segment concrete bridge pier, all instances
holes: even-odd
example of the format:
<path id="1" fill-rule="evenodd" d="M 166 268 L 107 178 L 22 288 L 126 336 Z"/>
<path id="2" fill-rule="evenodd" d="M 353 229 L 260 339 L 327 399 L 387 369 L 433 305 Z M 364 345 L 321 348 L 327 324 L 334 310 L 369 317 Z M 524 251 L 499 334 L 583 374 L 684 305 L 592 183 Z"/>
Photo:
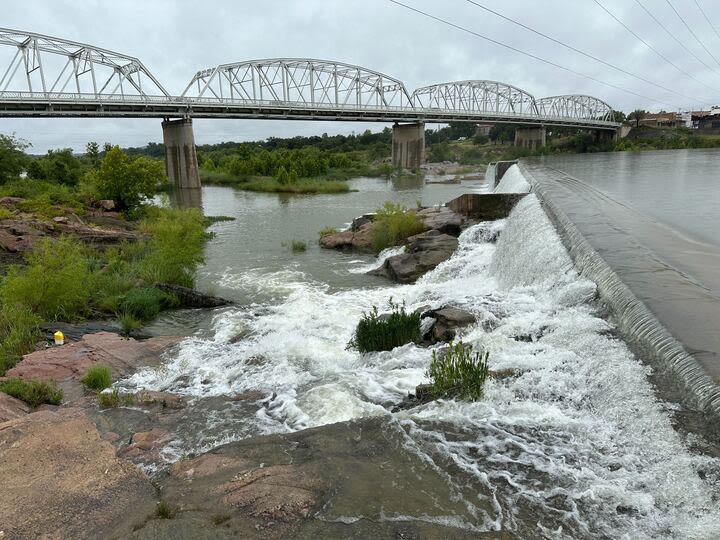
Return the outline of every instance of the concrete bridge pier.
<path id="1" fill-rule="evenodd" d="M 165 147 L 165 157 L 166 173 L 173 187 L 181 189 L 197 189 L 201 187 L 192 123 L 192 119 L 187 118 L 175 120 L 166 119 L 162 122 L 163 134 L 163 139 Z"/>
<path id="2" fill-rule="evenodd" d="M 545 146 L 546 144 L 546 128 L 544 127 L 517 128 L 515 132 L 515 139 L 514 144 L 516 147 L 525 148 L 532 151 Z"/>
<path id="3" fill-rule="evenodd" d="M 392 167 L 414 170 L 418 170 L 425 160 L 425 127 L 424 123 L 401 124 L 396 123 L 393 127 L 392 138 Z"/>

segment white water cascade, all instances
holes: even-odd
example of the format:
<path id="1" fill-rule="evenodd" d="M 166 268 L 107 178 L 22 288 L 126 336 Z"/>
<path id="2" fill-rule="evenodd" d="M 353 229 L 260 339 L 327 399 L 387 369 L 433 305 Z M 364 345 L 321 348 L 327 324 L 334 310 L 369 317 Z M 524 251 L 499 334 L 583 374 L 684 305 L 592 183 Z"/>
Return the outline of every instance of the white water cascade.
<path id="1" fill-rule="evenodd" d="M 228 275 L 227 281 L 252 281 L 282 298 L 274 304 L 221 311 L 215 318 L 212 338 L 189 337 L 161 369 L 144 369 L 121 384 L 170 391 L 196 399 L 259 390 L 270 398 L 254 417 L 234 418 L 235 425 L 221 437 L 197 442 L 175 441 L 175 448 L 193 451 L 254 434 L 292 431 L 370 415 L 389 415 L 388 406 L 399 402 L 425 379 L 432 351 L 410 344 L 388 352 L 362 355 L 346 347 L 363 312 L 376 305 L 382 308 L 390 298 L 405 302 L 410 309 L 451 305 L 476 313 L 479 323 L 467 331 L 462 339 L 489 351 L 492 370 L 514 369 L 517 376 L 488 382 L 484 400 L 474 403 L 443 400 L 393 415 L 409 437 L 408 450 L 463 472 L 463 484 L 474 483 L 483 488 L 474 501 L 476 522 L 466 526 L 479 530 L 509 529 L 523 537 L 714 538 L 720 528 L 720 511 L 717 506 L 718 487 L 709 480 L 718 476 L 718 462 L 690 453 L 672 427 L 665 406 L 657 402 L 647 378 L 650 369 L 633 356 L 596 309 L 594 284 L 578 276 L 568 255 L 534 194 L 524 198 L 506 220 L 477 224 L 462 233 L 457 254 L 412 285 L 330 292 L 325 284 L 308 281 L 301 273 Z M 509 169 L 498 188 L 515 191 L 527 183 L 515 166 Z M 233 344 L 229 341 L 240 332 L 246 337 Z M 522 528 L 528 523 L 538 524 L 533 530 Z"/>

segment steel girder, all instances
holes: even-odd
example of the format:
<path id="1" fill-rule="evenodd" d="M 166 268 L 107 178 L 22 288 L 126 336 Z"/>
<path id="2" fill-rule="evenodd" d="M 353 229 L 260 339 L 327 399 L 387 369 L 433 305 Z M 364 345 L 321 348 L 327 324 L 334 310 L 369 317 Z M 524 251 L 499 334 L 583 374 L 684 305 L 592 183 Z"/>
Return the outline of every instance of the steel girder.
<path id="1" fill-rule="evenodd" d="M 310 59 L 281 58 L 249 61 L 221 65 L 215 68 L 199 71 L 188 84 L 181 97 L 192 98 L 213 98 L 222 102 L 239 102 L 263 104 L 301 104 L 308 107 L 319 106 L 325 108 L 329 106 L 340 109 L 348 107 L 375 108 L 412 108 L 411 99 L 402 82 L 387 75 L 358 66 L 340 62 Z"/>
<path id="2" fill-rule="evenodd" d="M 7 57 L 0 55 L 0 70 L 5 65 L 0 82 L 0 93 L 17 92 L 42 97 L 76 95 L 77 99 L 102 97 L 163 95 L 169 97 L 168 93 L 137 58 L 89 45 L 34 33 L 0 28 L 0 44 L 15 48 L 14 54 Z"/>
<path id="3" fill-rule="evenodd" d="M 479 80 L 466 80 L 436 84 L 417 89 L 412 95 L 412 100 L 415 107 L 425 109 L 438 109 L 456 112 L 484 114 L 514 114 L 519 116 L 537 118 L 539 113 L 532 95 L 514 86 L 495 81 Z"/>
<path id="4" fill-rule="evenodd" d="M 552 96 L 543 98 L 536 101 L 539 112 L 545 117 L 556 118 L 566 118 L 576 120 L 589 120 L 612 121 L 613 117 L 613 109 L 605 102 L 592 96 L 584 95 L 563 95 L 559 96 Z"/>

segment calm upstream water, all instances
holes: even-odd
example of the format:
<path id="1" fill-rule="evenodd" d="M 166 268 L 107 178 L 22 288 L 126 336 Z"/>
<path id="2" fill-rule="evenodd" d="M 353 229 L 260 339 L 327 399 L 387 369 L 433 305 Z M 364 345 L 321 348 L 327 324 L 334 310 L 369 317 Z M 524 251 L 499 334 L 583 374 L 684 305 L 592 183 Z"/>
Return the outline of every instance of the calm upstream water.
<path id="1" fill-rule="evenodd" d="M 720 149 L 708 149 L 671 150 L 544 156 L 541 162 L 547 166 L 561 170 L 591 185 L 618 201 L 628 205 L 658 221 L 695 239 L 720 247 Z"/>
<path id="2" fill-rule="evenodd" d="M 445 400 L 391 415 L 407 440 L 406 448 L 448 473 L 467 511 L 464 516 L 444 516 L 444 522 L 475 531 L 507 530 L 522 538 L 716 538 L 720 527 L 718 473 L 720 465 L 712 458 L 692 453 L 671 426 L 668 404 L 658 402 L 648 381 L 649 370 L 615 335 L 595 302 L 595 285 L 577 274 L 568 255 L 534 194 L 523 199 L 507 219 L 477 224 L 462 233 L 457 254 L 412 285 L 399 286 L 362 273 L 380 263 L 376 258 L 320 250 L 314 242 L 321 226 L 339 226 L 391 199 L 409 205 L 442 203 L 463 192 L 489 190 L 480 180 L 456 185 L 424 185 L 417 180 L 397 185 L 381 179 L 354 180 L 355 193 L 331 196 L 284 197 L 240 192 L 225 188 L 203 188 L 205 213 L 237 216 L 237 221 L 214 224 L 215 238 L 209 242 L 199 284 L 237 301 L 238 305 L 201 315 L 180 312 L 162 320 L 157 327 L 189 330 L 190 335 L 160 369 L 146 369 L 119 384 L 181 393 L 190 401 L 184 426 L 165 451 L 167 459 L 258 434 L 286 432 L 372 415 L 390 415 L 389 410 L 425 379 L 432 351 L 410 344 L 386 353 L 360 354 L 346 346 L 362 313 L 393 298 L 413 308 L 451 305 L 472 311 L 480 322 L 465 333 L 463 340 L 490 351 L 490 369 L 517 369 L 519 377 L 488 382 L 486 398 L 476 404 Z M 506 192 L 526 185 L 516 167 L 509 170 L 500 188 Z M 229 400 L 230 395 L 260 390 L 267 399 L 251 404 Z M 308 240 L 308 251 L 294 255 L 280 243 L 295 239 Z"/>

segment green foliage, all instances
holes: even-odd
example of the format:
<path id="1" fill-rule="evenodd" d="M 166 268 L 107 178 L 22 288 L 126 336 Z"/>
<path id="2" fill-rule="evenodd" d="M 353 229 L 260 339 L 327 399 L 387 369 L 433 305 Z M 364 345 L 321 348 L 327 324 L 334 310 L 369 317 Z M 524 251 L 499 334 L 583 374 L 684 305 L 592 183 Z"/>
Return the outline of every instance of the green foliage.
<path id="1" fill-rule="evenodd" d="M 117 408 L 120 404 L 120 397 L 118 389 L 114 388 L 109 392 L 98 392 L 97 396 L 99 405 L 102 408 Z"/>
<path id="2" fill-rule="evenodd" d="M 300 240 L 291 240 L 293 241 L 281 244 L 290 248 L 293 253 L 299 253 L 307 251 L 307 242 Z"/>
<path id="3" fill-rule="evenodd" d="M 0 221 L 4 220 L 9 219 L 14 216 L 14 211 L 6 207 L 0 207 Z"/>
<path id="4" fill-rule="evenodd" d="M 194 282 L 194 276 L 197 265 L 203 262 L 203 248 L 205 237 L 205 221 L 201 212 L 196 209 L 162 209 L 157 218 L 145 221 L 143 228 L 152 235 L 148 245 L 149 250 L 145 257 L 140 263 L 141 275 L 149 283 L 159 282 L 192 287 Z"/>
<path id="5" fill-rule="evenodd" d="M 112 382 L 110 369 L 107 365 L 97 364 L 88 368 L 81 381 L 84 386 L 90 389 L 101 391 L 109 387 Z"/>
<path id="6" fill-rule="evenodd" d="M 114 146 L 108 150 L 98 168 L 90 173 L 90 177 L 96 188 L 100 198 L 114 200 L 118 208 L 122 210 L 137 208 L 145 198 L 150 198 L 156 193 L 159 186 L 166 181 L 162 163 L 143 157 L 132 159 L 118 147 Z"/>
<path id="7" fill-rule="evenodd" d="M 324 226 L 319 232 L 320 239 L 321 238 L 330 235 L 335 234 L 339 232 L 339 230 L 335 228 L 327 226 Z"/>
<path id="8" fill-rule="evenodd" d="M 0 289 L 0 295 L 5 305 L 21 305 L 46 320 L 71 320 L 82 315 L 87 311 L 90 294 L 87 285 L 89 278 L 88 262 L 79 243 L 67 237 L 62 237 L 58 240 L 42 239 L 26 257 L 26 266 L 17 266 L 11 267 Z"/>
<path id="9" fill-rule="evenodd" d="M 476 145 L 483 145 L 487 144 L 490 140 L 488 136 L 483 134 L 478 133 L 474 135 L 473 139 L 473 143 Z"/>
<path id="10" fill-rule="evenodd" d="M 173 519 L 176 515 L 178 511 L 177 507 L 163 500 L 157 504 L 155 511 L 155 517 L 162 519 Z"/>
<path id="11" fill-rule="evenodd" d="M 91 141 L 86 144 L 86 150 L 85 157 L 91 167 L 94 168 L 98 167 L 100 160 L 100 153 L 99 146 L 97 142 Z"/>
<path id="12" fill-rule="evenodd" d="M 488 375 L 488 353 L 473 352 L 472 346 L 460 341 L 456 343 L 450 342 L 444 355 L 440 357 L 433 350 L 431 363 L 427 373 L 432 382 L 434 395 L 444 397 L 457 397 L 465 400 L 476 401 L 482 398 L 484 393 L 484 385 Z"/>
<path id="13" fill-rule="evenodd" d="M 396 304 L 390 299 L 389 304 L 391 313 L 380 315 L 375 305 L 369 313 L 365 313 L 356 327 L 355 333 L 350 345 L 362 353 L 373 351 L 387 351 L 407 343 L 416 342 L 421 340 L 420 327 L 420 314 L 416 312 L 407 313 L 404 304 Z"/>
<path id="14" fill-rule="evenodd" d="M 145 322 L 152 320 L 162 311 L 177 306 L 179 302 L 176 296 L 153 287 L 144 287 L 142 288 L 135 288 L 126 293 L 123 298 L 119 301 L 118 306 L 119 311 L 125 315 L 130 315 L 137 320 Z"/>
<path id="15" fill-rule="evenodd" d="M 30 162 L 27 169 L 28 177 L 36 180 L 40 180 L 74 186 L 78 184 L 84 172 L 82 162 L 74 156 L 70 148 L 58 150 L 49 150 L 47 154 Z"/>
<path id="16" fill-rule="evenodd" d="M 289 182 L 289 175 L 285 167 L 281 165 L 278 169 L 274 175 L 274 177 L 278 184 L 283 185 L 287 185 Z"/>
<path id="17" fill-rule="evenodd" d="M 0 381 L 0 391 L 23 401 L 32 407 L 35 408 L 43 404 L 60 405 L 63 397 L 63 391 L 57 388 L 56 384 L 52 382 L 37 381 L 33 380 L 28 381 L 12 378 L 4 381 Z"/>
<path id="18" fill-rule="evenodd" d="M 21 360 L 23 355 L 31 351 L 34 345 L 41 337 L 40 329 L 41 319 L 25 307 L 15 304 L 3 304 L 0 308 L 0 376 L 4 375 L 7 370 L 11 368 Z"/>
<path id="19" fill-rule="evenodd" d="M 453 150 L 447 142 L 443 142 L 436 144 L 432 145 L 429 154 L 429 161 L 434 163 L 446 161 L 455 161 L 455 156 Z"/>
<path id="20" fill-rule="evenodd" d="M 25 152 L 29 145 L 28 143 L 12 136 L 0 135 L 0 184 L 18 178 L 21 173 L 25 168 L 28 160 L 28 158 Z"/>
<path id="21" fill-rule="evenodd" d="M 485 163 L 487 162 L 485 153 L 481 149 L 477 148 L 470 148 L 463 151 L 461 156 L 459 162 L 464 165 L 475 165 Z"/>
<path id="22" fill-rule="evenodd" d="M 379 252 L 388 247 L 396 245 L 410 236 L 420 233 L 424 230 L 424 226 L 414 211 L 409 210 L 401 205 L 390 202 L 386 202 L 383 207 L 379 208 L 376 212 L 376 216 L 372 230 L 372 244 L 375 251 Z"/>
<path id="23" fill-rule="evenodd" d="M 132 331 L 136 330 L 142 326 L 142 323 L 130 314 L 128 313 L 122 313 L 117 317 L 121 325 L 123 334 L 129 336 Z"/>

